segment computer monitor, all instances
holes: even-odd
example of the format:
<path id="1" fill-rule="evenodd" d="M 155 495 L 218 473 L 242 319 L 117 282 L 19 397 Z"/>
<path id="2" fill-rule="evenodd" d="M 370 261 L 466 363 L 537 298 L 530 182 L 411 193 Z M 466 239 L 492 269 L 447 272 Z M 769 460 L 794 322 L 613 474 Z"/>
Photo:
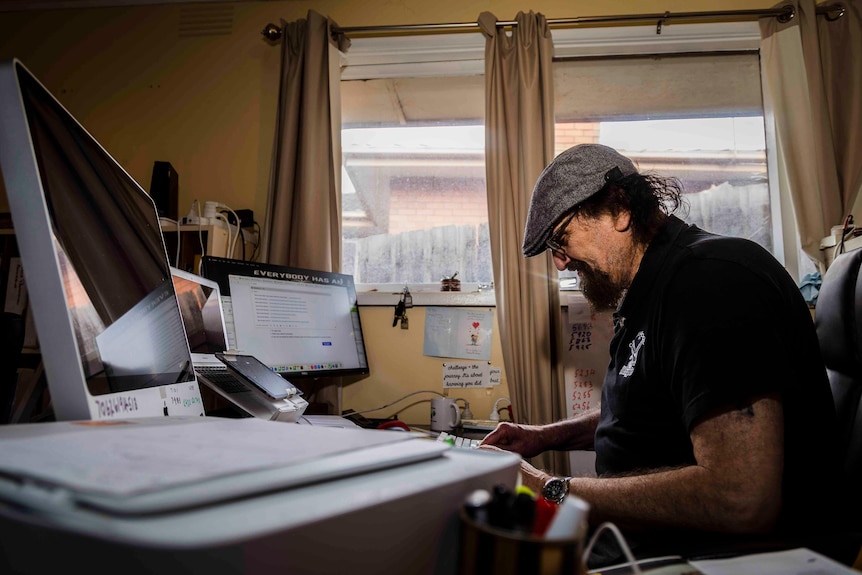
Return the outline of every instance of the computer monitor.
<path id="1" fill-rule="evenodd" d="M 18 60 L 0 62 L 0 161 L 55 417 L 60 420 L 105 419 L 170 415 L 203 415 L 203 406 L 176 297 L 155 206 L 151 198 Z"/>
<path id="2" fill-rule="evenodd" d="M 369 370 L 353 277 L 345 274 L 206 256 L 201 261 L 201 275 L 217 282 L 220 288 L 230 347 L 255 355 L 273 369 L 291 380 L 368 374 Z"/>

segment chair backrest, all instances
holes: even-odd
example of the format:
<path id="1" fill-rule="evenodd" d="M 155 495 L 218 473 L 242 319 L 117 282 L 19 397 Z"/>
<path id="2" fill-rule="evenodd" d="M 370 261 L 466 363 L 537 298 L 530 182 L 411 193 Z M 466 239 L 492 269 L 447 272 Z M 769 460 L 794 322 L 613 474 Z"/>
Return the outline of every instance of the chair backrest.
<path id="1" fill-rule="evenodd" d="M 862 514 L 862 404 L 862 311 L 862 276 L 859 271 L 862 266 L 862 248 L 838 256 L 829 267 L 823 277 L 815 312 L 815 322 L 822 355 L 826 366 L 836 408 L 844 456 L 845 479 L 849 488 L 848 497 L 852 506 L 851 513 Z"/>

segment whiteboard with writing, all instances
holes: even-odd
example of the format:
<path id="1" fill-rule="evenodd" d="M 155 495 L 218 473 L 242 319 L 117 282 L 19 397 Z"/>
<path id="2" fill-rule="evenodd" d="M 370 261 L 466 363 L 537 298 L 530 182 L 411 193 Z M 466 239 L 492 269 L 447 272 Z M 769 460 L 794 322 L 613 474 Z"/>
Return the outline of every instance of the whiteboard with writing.
<path id="1" fill-rule="evenodd" d="M 602 386 L 610 357 L 609 346 L 613 331 L 612 313 L 593 313 L 588 303 L 582 294 L 567 294 L 567 309 L 562 322 L 562 336 L 565 385 L 567 397 L 566 413 L 569 418 L 600 408 Z M 570 474 L 577 476 L 595 476 L 595 451 L 574 450 L 569 452 Z"/>
<path id="2" fill-rule="evenodd" d="M 568 298 L 568 311 L 563 322 L 563 348 L 565 383 L 567 398 L 567 416 L 571 417 L 600 407 L 602 385 L 609 361 L 609 346 L 613 331 L 612 313 L 596 313 L 592 311 L 587 301 L 582 294 L 570 294 Z"/>

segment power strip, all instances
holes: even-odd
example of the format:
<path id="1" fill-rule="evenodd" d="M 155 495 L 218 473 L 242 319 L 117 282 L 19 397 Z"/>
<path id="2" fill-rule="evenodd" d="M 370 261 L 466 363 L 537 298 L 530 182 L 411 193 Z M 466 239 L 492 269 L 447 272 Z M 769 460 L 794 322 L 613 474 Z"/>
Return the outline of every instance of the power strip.
<path id="1" fill-rule="evenodd" d="M 204 225 L 208 225 L 215 222 L 217 218 L 212 218 L 191 216 L 187 216 L 182 219 L 182 224 Z"/>

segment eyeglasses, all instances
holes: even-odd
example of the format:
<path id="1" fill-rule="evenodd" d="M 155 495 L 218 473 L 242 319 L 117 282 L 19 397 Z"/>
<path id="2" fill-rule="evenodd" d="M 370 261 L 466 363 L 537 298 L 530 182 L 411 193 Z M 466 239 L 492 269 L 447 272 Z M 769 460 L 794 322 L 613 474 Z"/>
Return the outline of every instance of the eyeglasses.
<path id="1" fill-rule="evenodd" d="M 547 248 L 551 250 L 556 256 L 565 259 L 571 259 L 567 253 L 563 244 L 567 231 L 569 225 L 574 218 L 578 210 L 573 210 L 565 218 L 552 234 L 545 242 Z"/>

